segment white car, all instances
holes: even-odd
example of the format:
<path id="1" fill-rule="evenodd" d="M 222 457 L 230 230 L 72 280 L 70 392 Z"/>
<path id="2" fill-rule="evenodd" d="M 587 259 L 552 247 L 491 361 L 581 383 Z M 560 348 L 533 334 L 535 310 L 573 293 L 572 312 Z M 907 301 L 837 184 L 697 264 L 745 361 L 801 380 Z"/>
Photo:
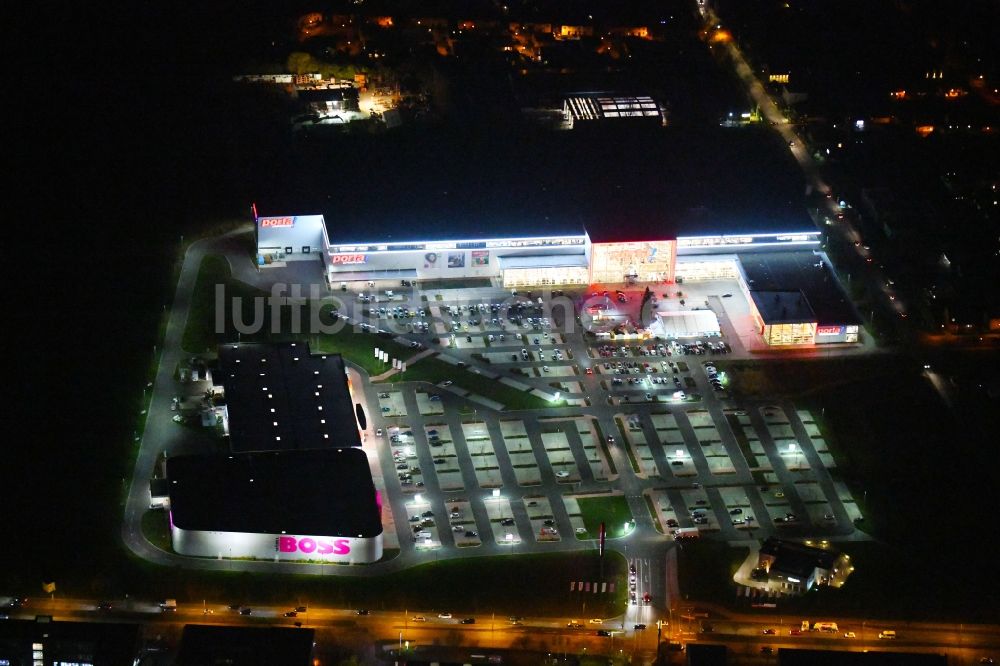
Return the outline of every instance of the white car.
<path id="1" fill-rule="evenodd" d="M 377 429 L 375 434 L 376 434 L 377 437 L 382 437 L 383 435 L 383 431 L 380 427 L 379 429 Z"/>
<path id="2" fill-rule="evenodd" d="M 558 478 L 566 478 L 570 476 L 569 472 L 560 470 L 562 471 L 556 471 L 555 476 Z"/>
<path id="3" fill-rule="evenodd" d="M 439 619 L 450 619 L 453 617 L 452 613 L 448 612 L 443 612 L 438 614 Z"/>

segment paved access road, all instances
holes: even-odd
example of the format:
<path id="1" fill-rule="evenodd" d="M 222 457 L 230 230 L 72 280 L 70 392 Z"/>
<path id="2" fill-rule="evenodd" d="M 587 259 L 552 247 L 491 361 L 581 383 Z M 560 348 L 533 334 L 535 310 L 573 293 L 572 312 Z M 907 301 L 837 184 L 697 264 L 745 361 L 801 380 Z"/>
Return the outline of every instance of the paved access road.
<path id="1" fill-rule="evenodd" d="M 656 619 L 671 623 L 662 627 L 662 641 L 726 643 L 735 656 L 759 654 L 762 646 L 856 650 L 890 650 L 946 653 L 953 665 L 976 664 L 982 656 L 1000 656 L 1000 625 L 966 625 L 950 623 L 908 623 L 868 622 L 849 618 L 778 616 L 769 618 L 737 614 L 723 615 L 710 608 L 680 606 L 671 614 L 649 621 L 645 630 L 635 630 L 631 621 L 622 628 L 619 618 L 602 618 L 601 624 L 593 624 L 590 617 L 519 617 L 513 622 L 505 615 L 488 614 L 464 615 L 445 609 L 407 609 L 403 611 L 369 610 L 367 615 L 358 615 L 358 610 L 307 606 L 307 611 L 288 618 L 284 614 L 292 609 L 282 606 L 252 606 L 250 615 L 244 617 L 224 603 L 208 600 L 200 604 L 180 604 L 174 613 L 162 613 L 157 602 L 136 599 L 114 601 L 110 610 L 97 610 L 98 600 L 31 598 L 22 609 L 8 613 L 13 618 L 33 619 L 37 615 L 51 615 L 57 620 L 140 621 L 154 628 L 169 624 L 179 627 L 188 623 L 257 626 L 264 624 L 291 627 L 297 622 L 318 630 L 318 636 L 363 638 L 367 642 L 411 641 L 411 645 L 431 645 L 447 639 L 450 643 L 499 648 L 524 646 L 526 637 L 560 651 L 611 654 L 620 649 L 635 656 L 638 663 L 652 663 L 657 635 Z M 837 633 L 812 632 L 790 635 L 805 620 L 838 622 Z M 896 641 L 878 640 L 877 635 L 887 628 L 898 632 Z M 608 637 L 596 636 L 598 628 L 614 634 Z M 568 623 L 583 623 L 583 628 L 568 628 Z M 466 617 L 476 620 L 474 624 L 461 624 Z M 774 635 L 765 635 L 764 630 L 774 630 Z M 846 632 L 854 632 L 854 638 L 845 637 Z"/>

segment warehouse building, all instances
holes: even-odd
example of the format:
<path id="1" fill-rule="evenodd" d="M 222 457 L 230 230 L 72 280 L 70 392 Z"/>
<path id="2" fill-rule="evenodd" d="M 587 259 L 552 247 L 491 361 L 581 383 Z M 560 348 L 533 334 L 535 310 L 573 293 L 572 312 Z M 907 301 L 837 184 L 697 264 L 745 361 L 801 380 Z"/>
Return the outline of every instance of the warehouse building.
<path id="1" fill-rule="evenodd" d="M 382 558 L 381 506 L 365 451 L 361 450 L 360 421 L 365 418 L 360 404 L 355 404 L 343 359 L 337 354 L 313 355 L 307 343 L 266 344 L 229 343 L 218 347 L 219 366 L 213 377 L 223 388 L 225 428 L 229 435 L 232 455 L 188 455 L 167 458 L 166 475 L 172 546 L 177 553 L 190 556 L 356 563 L 370 563 Z"/>
<path id="2" fill-rule="evenodd" d="M 339 354 L 312 355 L 308 343 L 290 343 L 277 345 L 240 343 L 221 345 L 218 349 L 218 371 L 213 374 L 213 381 L 222 387 L 224 396 L 223 423 L 233 452 L 280 451 L 361 446 L 358 418 L 360 408 L 355 404 L 343 359 Z"/>
<path id="3" fill-rule="evenodd" d="M 382 529 L 380 500 L 374 486 L 367 456 L 357 447 L 233 455 L 182 455 L 167 459 L 167 477 L 170 482 L 170 528 L 173 549 L 181 555 L 216 558 L 250 558 L 275 561 L 300 560 L 356 564 L 374 562 L 382 558 Z"/>

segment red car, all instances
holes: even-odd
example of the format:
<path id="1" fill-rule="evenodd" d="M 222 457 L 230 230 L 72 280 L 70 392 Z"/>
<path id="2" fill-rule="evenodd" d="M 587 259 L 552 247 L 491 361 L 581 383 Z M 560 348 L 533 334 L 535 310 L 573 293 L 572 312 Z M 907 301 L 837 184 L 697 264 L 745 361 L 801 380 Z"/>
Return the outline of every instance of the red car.
<path id="1" fill-rule="evenodd" d="M 593 375 L 593 369 L 588 367 L 586 370 L 586 374 L 589 375 Z"/>
<path id="2" fill-rule="evenodd" d="M 793 636 L 797 636 L 801 635 L 801 631 L 802 630 L 794 628 L 790 630 L 789 635 Z"/>

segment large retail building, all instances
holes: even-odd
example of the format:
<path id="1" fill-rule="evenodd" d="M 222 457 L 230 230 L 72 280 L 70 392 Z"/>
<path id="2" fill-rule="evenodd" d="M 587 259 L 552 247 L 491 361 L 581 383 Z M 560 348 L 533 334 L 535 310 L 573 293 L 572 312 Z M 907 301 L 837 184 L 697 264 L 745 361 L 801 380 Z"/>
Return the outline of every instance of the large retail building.
<path id="1" fill-rule="evenodd" d="M 774 231 L 780 225 L 765 223 L 750 224 L 757 232 L 670 237 L 659 225 L 640 221 L 617 221 L 592 228 L 557 222 L 546 222 L 543 235 L 537 223 L 511 221 L 503 225 L 504 234 L 455 237 L 435 229 L 394 230 L 393 240 L 382 240 L 337 227 L 320 215 L 271 217 L 256 215 L 257 261 L 261 266 L 306 259 L 321 260 L 326 281 L 331 287 L 380 280 L 486 279 L 504 288 L 724 280 L 737 281 L 751 306 L 758 333 L 767 344 L 779 346 L 859 341 L 860 321 L 836 279 L 825 255 L 819 251 L 820 233 L 813 228 L 800 227 L 789 231 Z M 799 264 L 816 269 L 801 270 Z"/>
<path id="2" fill-rule="evenodd" d="M 177 553 L 190 556 L 356 563 L 372 563 L 382 558 L 383 541 L 380 498 L 376 492 L 368 459 L 361 447 L 359 419 L 366 418 L 354 400 L 342 357 L 335 354 L 312 354 L 307 343 L 265 344 L 232 343 L 219 346 L 215 381 L 223 386 L 225 424 L 230 440 L 231 455 L 187 455 L 168 458 L 166 466 L 172 546 Z"/>

